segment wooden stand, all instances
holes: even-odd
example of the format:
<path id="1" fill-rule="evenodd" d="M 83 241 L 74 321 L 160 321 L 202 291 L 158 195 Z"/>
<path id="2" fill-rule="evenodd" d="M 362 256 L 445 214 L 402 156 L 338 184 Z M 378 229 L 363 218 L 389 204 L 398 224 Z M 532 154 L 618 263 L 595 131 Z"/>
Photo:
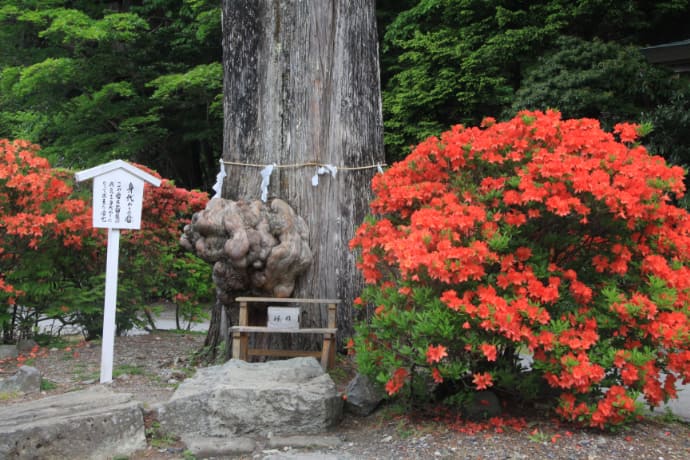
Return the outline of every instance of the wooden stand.
<path id="1" fill-rule="evenodd" d="M 283 357 L 312 356 L 320 359 L 321 365 L 325 370 L 334 366 L 335 356 L 337 326 L 336 321 L 336 309 L 341 300 L 335 299 L 274 298 L 268 297 L 239 297 L 235 299 L 240 304 L 239 319 L 239 324 L 230 328 L 233 338 L 233 345 L 232 350 L 233 358 L 247 360 L 249 356 L 272 356 Z M 311 328 L 289 329 L 271 328 L 259 326 L 250 326 L 248 322 L 249 314 L 248 310 L 251 303 L 286 303 L 328 306 L 328 313 L 327 328 Z M 321 351 L 285 350 L 248 348 L 248 333 L 297 334 L 323 334 L 323 343 Z"/>

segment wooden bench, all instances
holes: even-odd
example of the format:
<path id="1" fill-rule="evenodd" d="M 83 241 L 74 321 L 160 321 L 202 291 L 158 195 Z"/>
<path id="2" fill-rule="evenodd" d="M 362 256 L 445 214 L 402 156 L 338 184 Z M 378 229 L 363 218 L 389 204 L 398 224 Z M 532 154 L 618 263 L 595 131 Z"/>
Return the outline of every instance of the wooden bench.
<path id="1" fill-rule="evenodd" d="M 240 308 L 238 325 L 230 328 L 233 337 L 232 348 L 233 358 L 247 360 L 249 356 L 270 356 L 283 357 L 312 356 L 316 358 L 320 358 L 321 366 L 325 369 L 332 367 L 335 359 L 337 325 L 336 320 L 336 309 L 341 300 L 335 299 L 276 298 L 268 297 L 239 297 L 235 299 L 239 304 Z M 250 304 L 305 304 L 305 306 L 328 305 L 327 328 L 308 328 L 288 329 L 249 325 L 249 312 Z M 322 351 L 283 350 L 260 348 L 249 348 L 249 333 L 286 334 L 318 334 L 323 335 Z"/>

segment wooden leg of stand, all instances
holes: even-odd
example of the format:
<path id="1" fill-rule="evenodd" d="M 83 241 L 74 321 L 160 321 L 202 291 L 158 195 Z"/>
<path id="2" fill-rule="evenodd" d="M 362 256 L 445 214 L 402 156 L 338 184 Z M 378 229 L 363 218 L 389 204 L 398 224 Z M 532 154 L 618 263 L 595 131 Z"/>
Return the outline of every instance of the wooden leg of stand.
<path id="1" fill-rule="evenodd" d="M 321 361 L 321 365 L 324 370 L 330 369 L 333 365 L 333 358 L 335 349 L 333 341 L 333 337 L 330 333 L 324 337 Z"/>

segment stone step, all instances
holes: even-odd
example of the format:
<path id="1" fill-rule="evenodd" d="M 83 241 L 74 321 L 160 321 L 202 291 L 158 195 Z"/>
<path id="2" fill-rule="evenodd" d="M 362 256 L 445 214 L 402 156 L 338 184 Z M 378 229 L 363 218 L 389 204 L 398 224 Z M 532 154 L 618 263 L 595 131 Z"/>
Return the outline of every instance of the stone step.
<path id="1" fill-rule="evenodd" d="M 129 394 L 115 393 L 104 386 L 100 385 L 87 389 L 27 402 L 0 406 L 0 459 L 63 459 L 67 458 L 94 459 L 110 458 L 120 455 L 128 455 L 135 451 L 146 447 L 142 405 Z"/>

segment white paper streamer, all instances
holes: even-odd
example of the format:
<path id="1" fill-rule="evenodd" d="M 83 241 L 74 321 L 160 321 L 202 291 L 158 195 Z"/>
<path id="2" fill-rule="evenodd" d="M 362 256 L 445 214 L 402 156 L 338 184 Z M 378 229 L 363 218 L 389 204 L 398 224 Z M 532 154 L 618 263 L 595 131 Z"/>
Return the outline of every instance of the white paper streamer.
<path id="1" fill-rule="evenodd" d="M 312 178 L 312 186 L 317 186 L 319 182 L 318 176 L 325 174 L 330 173 L 333 178 L 335 178 L 337 173 L 338 169 L 337 167 L 330 164 L 327 164 L 318 168 L 315 175 Z"/>
<path id="2" fill-rule="evenodd" d="M 333 178 L 335 178 L 338 171 L 338 169 L 337 167 L 330 164 L 326 164 L 324 167 L 328 170 Z"/>
<path id="3" fill-rule="evenodd" d="M 219 172 L 216 177 L 216 182 L 212 188 L 215 193 L 212 198 L 218 197 L 222 197 L 222 190 L 224 178 L 227 176 L 225 169 L 224 161 L 220 158 L 220 168 Z"/>
<path id="4" fill-rule="evenodd" d="M 380 163 L 377 163 L 376 168 L 377 166 L 378 173 L 383 174 L 384 172 L 382 168 Z"/>
<path id="5" fill-rule="evenodd" d="M 260 173 L 262 177 L 262 181 L 260 186 L 261 188 L 261 199 L 264 203 L 267 201 L 268 191 L 268 187 L 270 183 L 270 177 L 274 168 L 277 165 L 273 164 L 269 165 L 262 169 Z"/>

